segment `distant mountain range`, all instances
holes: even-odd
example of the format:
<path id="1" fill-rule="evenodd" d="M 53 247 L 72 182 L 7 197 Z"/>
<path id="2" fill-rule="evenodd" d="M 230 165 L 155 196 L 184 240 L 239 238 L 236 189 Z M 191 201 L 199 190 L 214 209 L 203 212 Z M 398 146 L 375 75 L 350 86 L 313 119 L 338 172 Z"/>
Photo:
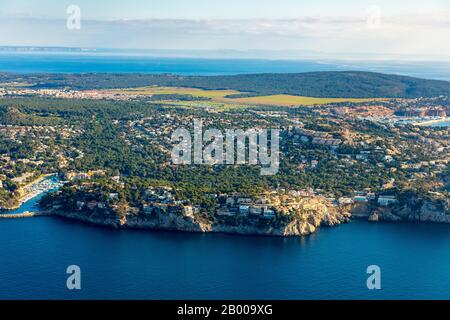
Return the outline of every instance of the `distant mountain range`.
<path id="1" fill-rule="evenodd" d="M 262 95 L 285 94 L 314 97 L 351 98 L 408 98 L 446 96 L 450 96 L 450 82 L 437 80 L 429 80 L 396 75 L 354 71 L 345 71 L 341 72 L 319 72 L 283 74 L 259 74 L 220 76 L 182 76 L 170 74 L 122 74 L 99 73 L 77 74 L 36 74 L 24 75 L 0 73 L 0 83 L 13 81 L 33 83 L 35 87 L 58 88 L 66 87 L 76 89 L 97 89 L 154 86 L 165 86 L 192 87 L 206 89 L 231 89 L 250 93 L 247 95 Z"/>

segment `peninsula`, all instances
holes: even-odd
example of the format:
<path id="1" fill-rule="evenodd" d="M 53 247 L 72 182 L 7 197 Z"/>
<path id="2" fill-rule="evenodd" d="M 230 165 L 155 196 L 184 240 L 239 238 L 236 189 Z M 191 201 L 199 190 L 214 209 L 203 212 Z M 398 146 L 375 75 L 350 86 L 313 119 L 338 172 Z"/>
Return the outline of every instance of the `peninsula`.
<path id="1" fill-rule="evenodd" d="M 119 228 L 143 228 L 203 232 L 218 232 L 283 236 L 308 235 L 321 226 L 334 226 L 358 217 L 374 221 L 413 221 L 449 223 L 449 128 L 414 124 L 448 118 L 450 105 L 448 82 L 357 72 L 282 75 L 275 74 L 220 77 L 182 77 L 174 75 L 18 75 L 2 73 L 0 91 L 0 206 L 11 209 L 41 190 L 49 191 L 50 186 L 36 185 L 36 178 L 55 173 L 62 182 L 54 192 L 47 193 L 40 202 L 41 209 L 52 214 Z M 195 120 L 201 121 L 206 133 L 210 129 L 222 132 L 229 130 L 277 130 L 279 134 L 279 165 L 274 175 L 261 175 L 263 162 L 242 161 L 207 163 L 174 163 L 172 157 L 174 146 L 173 133 L 180 128 L 193 133 Z M 393 94 L 388 84 L 410 89 Z M 356 79 L 374 81 L 372 86 L 364 87 Z M 314 81 L 320 81 L 315 90 L 307 89 Z M 329 87 L 329 80 L 339 85 Z M 350 86 L 356 89 L 348 94 Z"/>

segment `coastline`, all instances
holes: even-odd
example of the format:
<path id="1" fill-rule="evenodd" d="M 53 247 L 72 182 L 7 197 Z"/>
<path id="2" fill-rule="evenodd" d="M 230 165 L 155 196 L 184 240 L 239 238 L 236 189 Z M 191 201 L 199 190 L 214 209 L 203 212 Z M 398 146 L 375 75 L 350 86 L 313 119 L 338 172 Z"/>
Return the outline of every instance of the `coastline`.
<path id="1" fill-rule="evenodd" d="M 211 233 L 235 235 L 279 237 L 283 238 L 296 237 L 302 237 L 313 234 L 320 228 L 329 228 L 356 221 L 365 221 L 371 223 L 401 223 L 450 224 L 450 219 L 435 219 L 429 215 L 423 217 L 417 213 L 412 218 L 400 219 L 400 215 L 395 215 L 390 212 L 386 213 L 375 212 L 378 217 L 377 219 L 373 218 L 374 213 L 356 213 L 345 215 L 334 223 L 328 223 L 320 221 L 316 227 L 307 226 L 302 228 L 299 224 L 299 222 L 295 222 L 296 228 L 292 228 L 292 224 L 279 227 L 268 226 L 263 228 L 246 225 L 236 226 L 221 224 L 206 224 L 187 217 L 171 217 L 163 222 L 161 219 L 147 219 L 142 217 L 136 216 L 126 219 L 121 219 L 113 217 L 107 217 L 95 215 L 86 215 L 79 212 L 65 212 L 57 210 L 44 210 L 42 211 L 29 211 L 19 214 L 0 214 L 0 219 L 14 219 L 40 217 L 54 217 L 86 223 L 95 226 L 124 230 L 128 229 L 133 230 L 152 230 L 169 231 L 191 233 Z M 437 216 L 442 217 L 439 213 Z"/>
<path id="2" fill-rule="evenodd" d="M 283 237 L 296 237 L 309 235 L 315 232 L 322 227 L 331 227 L 346 223 L 351 221 L 351 215 L 347 212 L 340 212 L 333 216 L 327 215 L 323 217 L 317 214 L 313 216 L 309 216 L 308 220 L 301 220 L 295 219 L 287 223 L 280 223 L 260 225 L 249 223 L 238 225 L 234 225 L 217 222 L 213 223 L 204 219 L 178 215 L 171 213 L 160 214 L 152 217 L 135 215 L 121 218 L 110 214 L 78 212 L 69 212 L 52 209 L 42 211 L 44 214 L 36 214 L 36 216 L 53 216 L 87 223 L 99 226 L 117 229 L 138 229 L 161 230 L 194 233 L 217 233 L 243 235 L 249 235 Z"/>
<path id="3" fill-rule="evenodd" d="M 53 176 L 54 176 L 58 175 L 54 173 L 52 174 L 44 174 L 39 176 L 39 177 L 28 183 L 25 186 L 21 187 L 19 193 L 24 193 L 19 196 L 16 200 L 17 200 L 17 204 L 13 206 L 2 207 L 0 211 L 12 211 L 20 209 L 21 206 L 25 203 L 33 199 L 34 198 L 39 196 L 51 190 L 47 188 L 35 190 L 33 191 L 27 192 L 23 191 L 27 188 L 31 188 L 34 186 L 39 184 Z"/>
<path id="4" fill-rule="evenodd" d="M 447 123 L 445 122 L 450 122 L 450 118 L 446 117 L 447 118 L 443 118 L 434 120 L 430 120 L 422 122 L 415 123 L 414 125 L 419 126 L 428 126 L 436 124 Z"/>
<path id="5" fill-rule="evenodd" d="M 212 224 L 207 226 L 193 223 L 168 225 L 160 225 L 154 221 L 147 220 L 138 218 L 134 218 L 129 221 L 121 221 L 117 219 L 101 219 L 83 216 L 76 213 L 47 212 L 35 216 L 55 216 L 70 220 L 74 220 L 93 225 L 118 229 L 158 230 L 193 233 L 218 233 L 234 235 L 259 236 L 280 237 L 304 237 L 312 234 L 321 228 L 330 228 L 355 221 L 363 221 L 374 224 L 381 223 L 398 223 L 403 224 L 412 223 L 439 224 L 443 225 L 450 224 L 450 217 L 447 219 L 435 219 L 430 215 L 422 217 L 417 215 L 413 218 L 401 219 L 400 216 L 389 214 L 380 215 L 378 219 L 373 219 L 373 214 L 352 214 L 344 219 L 334 224 L 319 223 L 320 225 L 311 229 L 306 228 L 299 232 L 299 229 L 292 230 L 287 227 L 274 227 L 260 228 L 249 226 L 232 226 L 221 224 Z"/>
<path id="6" fill-rule="evenodd" d="M 157 210 L 150 214 L 128 214 L 119 217 L 114 210 L 99 210 L 67 211 L 50 207 L 35 210 L 29 206 L 23 206 L 23 212 L 0 214 L 0 218 L 24 218 L 44 216 L 54 216 L 78 221 L 95 225 L 117 229 L 141 229 L 173 231 L 195 233 L 221 233 L 226 234 L 286 237 L 300 237 L 312 234 L 322 227 L 332 227 L 355 220 L 365 220 L 373 223 L 382 222 L 411 222 L 445 224 L 450 224 L 449 204 L 429 201 L 424 201 L 418 208 L 411 208 L 408 203 L 387 207 L 351 205 L 338 207 L 330 206 L 315 206 L 314 209 L 294 217 L 288 221 L 278 220 L 280 221 L 259 220 L 255 217 L 251 216 L 237 224 L 219 220 L 212 221 L 199 216 L 190 214 L 186 215 L 182 211 L 168 212 Z"/>

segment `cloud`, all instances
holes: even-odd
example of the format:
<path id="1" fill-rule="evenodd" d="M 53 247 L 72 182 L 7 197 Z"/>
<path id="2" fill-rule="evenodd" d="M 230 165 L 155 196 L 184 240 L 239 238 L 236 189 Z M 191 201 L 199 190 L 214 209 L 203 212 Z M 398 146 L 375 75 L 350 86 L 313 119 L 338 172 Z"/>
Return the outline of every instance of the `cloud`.
<path id="1" fill-rule="evenodd" d="M 379 23 L 376 28 L 371 28 L 367 22 L 368 16 L 314 17 L 303 17 L 292 19 L 208 19 L 201 20 L 163 19 L 135 20 L 117 20 L 111 21 L 83 20 L 81 30 L 71 31 L 66 29 L 66 21 L 60 20 L 21 18 L 4 18 L 0 20 L 0 28 L 11 32 L 2 32 L 0 36 L 0 45 L 66 46 L 106 48 L 140 48 L 144 49 L 211 50 L 225 49 L 244 50 L 295 50 L 303 52 L 319 52 L 331 55 L 343 54 L 369 56 L 397 55 L 446 58 L 450 56 L 450 11 L 423 13 L 419 15 L 385 16 L 380 12 Z"/>

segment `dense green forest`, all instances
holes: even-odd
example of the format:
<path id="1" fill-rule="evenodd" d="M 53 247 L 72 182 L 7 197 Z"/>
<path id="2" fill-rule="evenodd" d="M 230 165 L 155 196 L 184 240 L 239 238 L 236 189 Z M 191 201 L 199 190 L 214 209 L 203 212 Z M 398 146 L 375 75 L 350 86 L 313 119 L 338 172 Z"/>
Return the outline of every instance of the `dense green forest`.
<path id="1" fill-rule="evenodd" d="M 432 138 L 436 142 L 445 140 L 444 129 L 422 129 L 416 126 L 390 127 L 363 119 L 343 118 L 333 113 L 333 106 L 312 108 L 274 108 L 231 109 L 223 112 L 216 112 L 200 108 L 188 108 L 154 102 L 59 99 L 28 97 L 4 97 L 0 103 L 0 138 L 1 172 L 4 191 L 0 197 L 8 205 L 18 185 L 12 180 L 28 172 L 65 174 L 71 172 L 85 173 L 94 170 L 103 170 L 106 174 L 94 182 L 104 186 L 110 186 L 112 180 L 108 177 L 119 176 L 124 187 L 112 188 L 111 192 L 120 192 L 121 199 L 137 206 L 143 201 L 147 187 L 156 185 L 171 186 L 178 198 L 206 208 L 214 207 L 217 203 L 209 194 L 215 194 L 239 192 L 255 197 L 267 190 L 281 188 L 298 190 L 311 188 L 331 197 L 351 196 L 355 191 L 369 188 L 374 192 L 384 192 L 384 186 L 393 179 L 398 187 L 395 192 L 411 188 L 425 196 L 433 185 L 440 188 L 434 181 L 440 179 L 438 168 L 415 168 L 414 166 L 439 156 L 425 142 Z M 205 128 L 216 128 L 222 132 L 227 129 L 260 127 L 281 129 L 280 140 L 280 166 L 278 174 L 271 176 L 261 176 L 259 166 L 245 165 L 173 165 L 169 155 L 173 147 L 170 136 L 175 129 L 182 128 L 192 129 L 192 119 L 203 119 Z M 302 140 L 296 124 L 301 119 L 301 128 L 346 141 L 338 146 L 332 147 L 316 143 L 311 139 Z M 395 160 L 386 158 L 387 150 L 394 150 Z M 417 173 L 422 173 L 424 177 L 411 184 Z M 274 112 L 285 116 L 273 116 Z"/>
<path id="2" fill-rule="evenodd" d="M 206 89 L 232 89 L 247 92 L 252 95 L 290 94 L 294 95 L 316 97 L 353 98 L 401 98 L 434 97 L 442 95 L 450 96 L 450 82 L 444 81 L 419 79 L 405 76 L 383 74 L 367 72 L 346 71 L 342 72 L 317 72 L 290 74 L 261 74 L 218 76 L 182 76 L 166 74 L 161 75 L 149 74 L 100 74 L 96 73 L 86 74 L 35 74 L 23 75 L 4 73 L 0 73 L 0 82 L 7 82 L 14 81 L 30 83 L 37 88 L 53 88 L 96 89 L 134 87 L 157 85 L 162 86 L 171 86 L 192 87 Z"/>

